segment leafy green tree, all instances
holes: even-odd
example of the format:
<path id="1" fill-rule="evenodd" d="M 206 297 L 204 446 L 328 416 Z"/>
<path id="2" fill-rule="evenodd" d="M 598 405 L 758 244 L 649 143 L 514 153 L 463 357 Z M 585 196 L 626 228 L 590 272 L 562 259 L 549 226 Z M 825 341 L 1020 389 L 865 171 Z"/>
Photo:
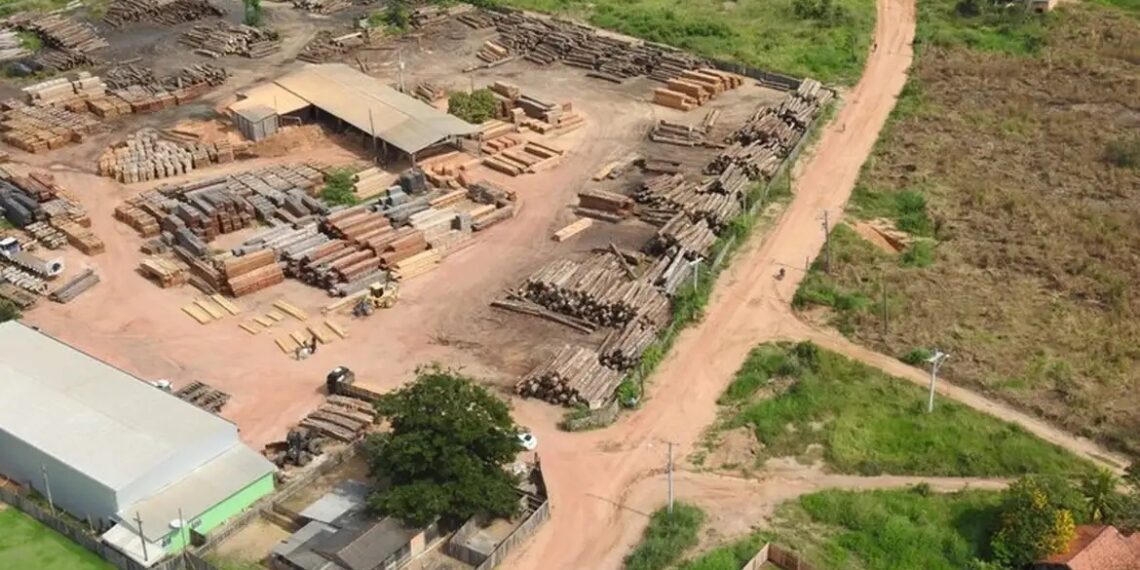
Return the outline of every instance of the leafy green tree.
<path id="1" fill-rule="evenodd" d="M 387 486 L 370 497 L 370 505 L 378 512 L 398 517 L 410 526 L 422 526 L 438 518 L 446 523 L 459 523 L 474 515 L 510 516 L 516 513 L 519 505 L 515 490 L 516 478 L 504 469 L 521 449 L 507 404 L 465 376 L 436 366 L 420 370 L 415 381 L 400 390 L 382 396 L 376 406 L 379 416 L 391 426 L 390 432 L 372 436 L 367 443 L 367 455 L 373 476 Z"/>
<path id="2" fill-rule="evenodd" d="M 0 299 L 0 322 L 4 322 L 19 319 L 21 316 L 19 309 L 11 302 L 5 299 Z"/>
<path id="3" fill-rule="evenodd" d="M 335 205 L 351 205 L 355 204 L 359 201 L 354 192 L 354 185 L 351 172 L 345 169 L 335 169 L 326 176 L 326 184 L 321 193 L 321 197 L 325 202 Z"/>
<path id="4" fill-rule="evenodd" d="M 406 0 L 390 0 L 385 11 L 385 19 L 388 25 L 399 30 L 405 30 L 409 27 L 411 20 L 411 12 Z"/>
<path id="5" fill-rule="evenodd" d="M 1116 488 L 1118 483 L 1116 476 L 1106 469 L 1101 468 L 1083 478 L 1080 485 L 1082 494 L 1087 504 L 1087 510 L 1090 520 L 1097 522 L 1111 521 L 1117 509 L 1119 502 Z"/>
<path id="6" fill-rule="evenodd" d="M 262 9 L 260 0 L 242 0 L 244 11 L 243 21 L 247 26 L 259 27 L 262 22 Z"/>
<path id="7" fill-rule="evenodd" d="M 498 103 L 493 93 L 489 89 L 483 88 L 470 93 L 462 92 L 453 93 L 449 98 L 449 113 L 458 117 L 471 124 L 479 124 L 495 117 Z"/>
<path id="8" fill-rule="evenodd" d="M 1053 554 L 1064 552 L 1075 535 L 1075 523 L 1071 508 L 1066 508 L 1071 502 L 1071 494 L 1063 482 L 1051 481 L 1028 475 L 1016 481 L 1004 491 L 1000 517 L 1001 525 L 991 542 L 996 559 L 1007 567 L 1019 568 Z"/>

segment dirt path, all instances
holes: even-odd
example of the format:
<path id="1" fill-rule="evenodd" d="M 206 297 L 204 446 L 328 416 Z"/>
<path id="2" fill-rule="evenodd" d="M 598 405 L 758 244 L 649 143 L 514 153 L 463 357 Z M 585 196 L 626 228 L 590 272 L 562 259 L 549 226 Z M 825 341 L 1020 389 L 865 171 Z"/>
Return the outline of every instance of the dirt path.
<path id="1" fill-rule="evenodd" d="M 550 407 L 525 401 L 518 406 L 522 423 L 539 428 L 543 460 L 554 507 L 552 519 L 506 567 L 513 568 L 618 568 L 629 547 L 637 541 L 647 518 L 622 506 L 645 493 L 650 493 L 641 508 L 651 510 L 665 501 L 664 487 L 652 484 L 666 460 L 666 440 L 679 444 L 674 457 L 685 457 L 717 412 L 715 401 L 749 351 L 759 341 L 792 337 L 805 329 L 791 312 L 788 304 L 802 275 L 794 270 L 782 282 L 772 279 L 779 267 L 800 268 L 819 251 L 824 237 L 819 224 L 824 210 L 838 217 L 903 85 L 912 56 L 915 15 L 914 0 L 879 0 L 876 29 L 877 50 L 870 56 L 864 76 L 850 94 L 834 122 L 825 129 L 802 177 L 795 180 L 795 196 L 768 236 L 755 236 L 717 285 L 704 321 L 684 332 L 654 378 L 645 408 L 610 429 L 582 434 L 561 433 L 552 428 Z M 718 492 L 708 483 L 697 482 L 691 492 Z M 731 492 L 724 497 L 727 503 L 746 503 L 742 497 Z"/>

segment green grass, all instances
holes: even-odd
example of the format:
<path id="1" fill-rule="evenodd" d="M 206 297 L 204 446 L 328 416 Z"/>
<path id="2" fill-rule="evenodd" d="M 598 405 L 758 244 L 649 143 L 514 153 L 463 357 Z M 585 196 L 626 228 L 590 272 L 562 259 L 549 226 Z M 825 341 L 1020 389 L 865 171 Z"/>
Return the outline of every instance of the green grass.
<path id="1" fill-rule="evenodd" d="M 513 7 L 561 14 L 583 19 L 594 25 L 651 41 L 669 44 L 708 57 L 736 61 L 762 69 L 798 76 L 810 76 L 826 82 L 854 83 L 860 74 L 868 51 L 875 17 L 873 0 L 833 0 L 840 16 L 825 21 L 796 14 L 796 0 L 739 0 L 732 2 L 717 0 L 500 0 L 500 4 Z"/>
<path id="2" fill-rule="evenodd" d="M 625 569 L 630 570 L 658 570 L 668 568 L 678 561 L 685 551 L 696 545 L 698 541 L 697 534 L 705 518 L 704 512 L 697 507 L 682 503 L 675 503 L 673 513 L 669 513 L 665 507 L 653 513 L 641 543 L 625 558 Z"/>
<path id="3" fill-rule="evenodd" d="M 60 570 L 113 570 L 112 566 L 90 552 L 16 509 L 11 507 L 0 507 L 0 568 L 11 569 Z"/>
<path id="4" fill-rule="evenodd" d="M 757 554 L 759 550 L 769 538 L 769 534 L 758 532 L 707 552 L 678 566 L 678 570 L 739 570 Z"/>
<path id="5" fill-rule="evenodd" d="M 1038 439 L 1016 425 L 1005 423 L 944 398 L 938 400 L 933 414 L 926 413 L 926 391 L 906 380 L 889 377 L 877 370 L 806 343 L 761 346 L 751 354 L 721 401 L 736 404 L 726 428 L 750 427 L 764 447 L 761 457 L 802 456 L 813 443 L 823 445 L 823 457 L 829 468 L 841 473 L 946 476 L 1013 476 L 1030 473 L 1073 474 L 1085 471 L 1090 466 L 1059 448 Z M 775 378 L 785 379 L 791 385 L 775 396 L 748 402 L 748 396 Z"/>
<path id="6" fill-rule="evenodd" d="M 998 492 L 966 491 L 949 494 L 930 493 L 921 487 L 911 489 L 866 491 L 860 492 L 831 490 L 803 496 L 796 502 L 782 506 L 773 525 L 781 543 L 789 544 L 820 570 L 844 570 L 855 568 L 866 570 L 962 570 L 970 567 L 974 559 L 990 559 L 989 536 L 998 526 L 1000 496 Z"/>

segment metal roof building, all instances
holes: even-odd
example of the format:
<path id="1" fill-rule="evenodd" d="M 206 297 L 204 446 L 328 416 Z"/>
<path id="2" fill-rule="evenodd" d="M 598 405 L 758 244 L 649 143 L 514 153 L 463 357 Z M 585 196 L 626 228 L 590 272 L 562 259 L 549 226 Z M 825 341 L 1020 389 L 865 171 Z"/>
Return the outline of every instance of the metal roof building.
<path id="1" fill-rule="evenodd" d="M 237 116 L 246 115 L 252 108 L 265 107 L 280 116 L 312 107 L 410 155 L 455 137 L 477 132 L 477 127 L 390 87 L 380 80 L 359 72 L 344 64 L 308 65 L 300 70 L 281 77 L 271 83 L 253 88 L 239 95 L 244 97 L 228 108 Z"/>
<path id="2" fill-rule="evenodd" d="M 127 373 L 15 321 L 0 324 L 0 466 L 0 475 L 31 487 L 76 517 L 113 527 L 103 538 L 128 554 L 141 557 L 142 535 L 151 546 L 144 562 L 152 563 L 167 551 L 179 548 L 190 531 L 203 534 L 260 496 L 272 490 L 275 466 L 239 441 L 236 425 L 164 392 Z M 179 510 L 189 529 L 180 533 Z"/>

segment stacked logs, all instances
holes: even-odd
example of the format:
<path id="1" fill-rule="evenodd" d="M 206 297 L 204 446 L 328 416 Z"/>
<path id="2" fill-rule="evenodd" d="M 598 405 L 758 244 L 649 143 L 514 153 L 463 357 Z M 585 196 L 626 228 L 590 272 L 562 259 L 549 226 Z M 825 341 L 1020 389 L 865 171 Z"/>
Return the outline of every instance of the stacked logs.
<path id="1" fill-rule="evenodd" d="M 9 23 L 17 27 L 35 33 L 43 42 L 47 46 L 64 51 L 77 52 L 90 52 L 110 46 L 96 31 L 90 24 L 72 19 L 58 14 L 33 14 L 28 13 L 10 19 Z"/>
<path id="2" fill-rule="evenodd" d="M 212 4 L 207 0 L 114 0 L 107 9 L 102 21 L 112 27 L 121 27 L 129 23 L 145 21 L 171 26 L 208 17 L 221 17 L 227 14 L 225 10 Z"/>
<path id="3" fill-rule="evenodd" d="M 588 348 L 565 346 L 553 359 L 537 367 L 516 384 L 516 392 L 523 397 L 536 397 L 548 402 L 565 406 L 585 405 L 592 409 L 600 408 L 606 404 L 622 380 L 622 376 L 619 372 L 601 365 L 597 352 Z"/>
<path id="4" fill-rule="evenodd" d="M 734 89 L 743 84 L 743 79 L 735 75 L 709 68 L 683 70 L 676 76 L 665 81 L 666 87 L 654 89 L 654 103 L 669 107 L 687 111 L 704 104 L 728 90 Z"/>
<path id="5" fill-rule="evenodd" d="M 668 222 L 658 230 L 651 245 L 652 250 L 662 252 L 677 249 L 686 258 L 692 260 L 705 255 L 716 241 L 716 233 L 706 218 L 700 218 L 694 221 L 692 217 L 683 213 L 678 213 Z"/>
<path id="6" fill-rule="evenodd" d="M 627 266 L 610 253 L 599 253 L 580 263 L 572 260 L 562 259 L 553 261 L 530 276 L 523 285 L 520 295 L 555 312 L 583 319 L 601 326 L 620 326 L 639 315 L 651 312 L 667 301 L 653 285 L 643 280 L 631 280 Z"/>
<path id="7" fill-rule="evenodd" d="M 659 303 L 653 311 L 635 318 L 621 328 L 613 330 L 603 342 L 599 350 L 599 362 L 605 366 L 620 371 L 625 371 L 633 368 L 640 364 L 642 356 L 647 348 L 656 340 L 658 335 L 670 318 L 669 303 Z"/>
<path id="8" fill-rule="evenodd" d="M 131 135 L 124 141 L 107 148 L 98 160 L 98 171 L 100 175 L 114 178 L 124 183 L 132 183 L 182 175 L 211 164 L 231 162 L 234 158 L 233 150 L 228 141 L 224 140 L 214 143 L 186 143 L 164 139 L 155 129 L 144 129 Z"/>
<path id="9" fill-rule="evenodd" d="M 634 201 L 630 198 L 621 194 L 596 189 L 583 191 L 578 194 L 579 204 L 575 211 L 579 215 L 611 222 L 618 222 L 628 218 L 633 214 Z"/>
<path id="10" fill-rule="evenodd" d="M 697 146 L 724 147 L 707 140 L 707 136 L 715 125 L 721 113 L 720 109 L 713 109 L 706 114 L 700 125 L 695 126 L 661 120 L 650 130 L 650 139 L 655 142 L 691 147 Z"/>
<path id="11" fill-rule="evenodd" d="M 207 57 L 218 58 L 231 53 L 254 59 L 265 57 L 281 50 L 281 41 L 277 33 L 245 25 L 234 25 L 224 21 L 211 24 L 200 24 L 185 32 L 179 37 L 179 43 L 193 50 L 193 52 Z"/>

